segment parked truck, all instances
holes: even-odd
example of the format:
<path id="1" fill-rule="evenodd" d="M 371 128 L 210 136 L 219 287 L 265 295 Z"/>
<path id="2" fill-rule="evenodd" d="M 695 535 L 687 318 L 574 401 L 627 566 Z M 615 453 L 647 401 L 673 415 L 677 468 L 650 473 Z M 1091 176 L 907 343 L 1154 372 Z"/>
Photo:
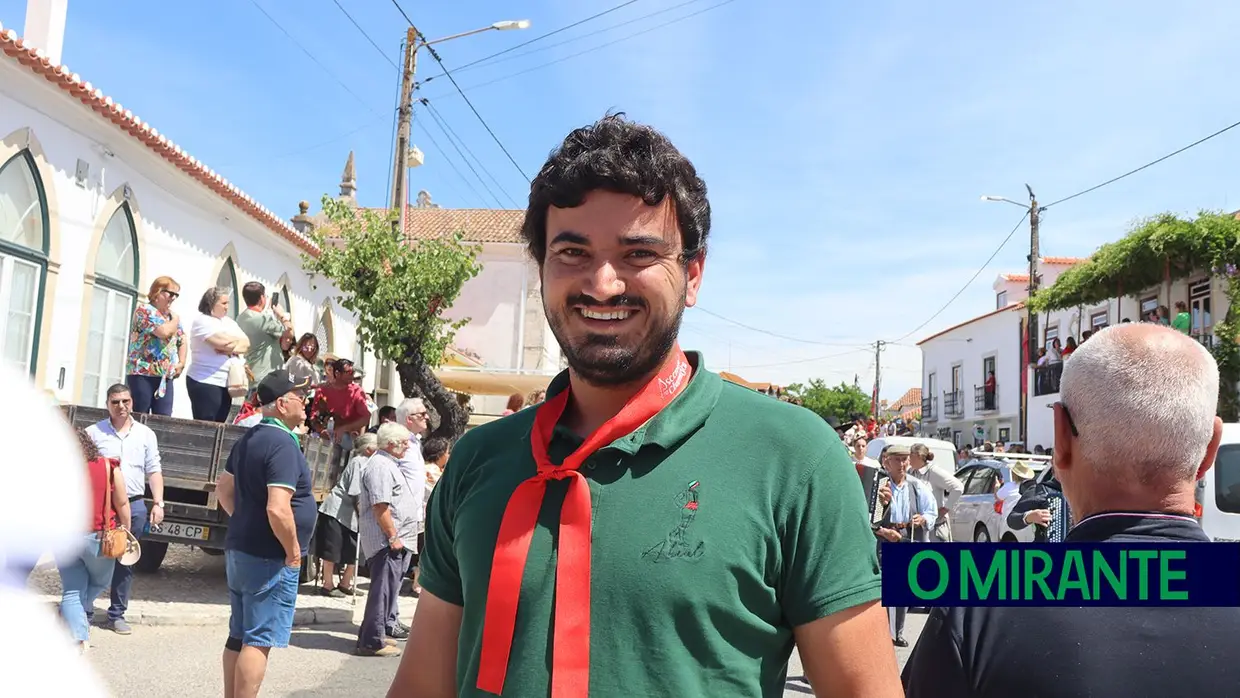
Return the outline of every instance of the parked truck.
<path id="1" fill-rule="evenodd" d="M 142 555 L 134 567 L 136 572 L 149 574 L 159 570 L 170 544 L 181 544 L 196 547 L 209 554 L 218 555 L 223 553 L 229 518 L 219 505 L 215 492 L 217 476 L 223 471 L 232 446 L 246 433 L 246 428 L 234 425 L 144 414 L 134 414 L 133 418 L 154 430 L 159 447 L 164 483 L 164 521 L 146 532 L 134 531 L 141 539 Z M 331 488 L 331 444 L 312 434 L 301 439 L 311 472 L 315 500 L 320 503 Z M 76 428 L 83 428 L 108 418 L 107 410 L 88 406 L 72 405 L 63 408 L 70 423 Z M 302 565 L 303 581 L 315 577 L 316 561 L 308 554 Z M 153 498 L 148 487 L 145 496 L 149 510 Z"/>

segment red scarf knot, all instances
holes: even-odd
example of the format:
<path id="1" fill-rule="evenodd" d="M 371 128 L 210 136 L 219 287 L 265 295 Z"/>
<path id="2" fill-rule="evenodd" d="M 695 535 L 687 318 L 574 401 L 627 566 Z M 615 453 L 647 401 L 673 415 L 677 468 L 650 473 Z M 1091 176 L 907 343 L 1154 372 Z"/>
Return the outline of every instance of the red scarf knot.
<path id="1" fill-rule="evenodd" d="M 502 518 L 493 559 L 485 613 L 477 688 L 497 695 L 502 693 L 511 652 L 522 582 L 530 546 L 549 480 L 570 480 L 560 514 L 555 586 L 551 698 L 587 698 L 589 686 L 592 504 L 588 482 L 578 469 L 593 453 L 641 427 L 681 393 L 689 383 L 690 365 L 678 345 L 658 374 L 558 466 L 551 463 L 548 450 L 555 427 L 568 404 L 568 388 L 538 406 L 531 435 L 531 449 L 539 471 L 518 486 L 508 502 Z"/>

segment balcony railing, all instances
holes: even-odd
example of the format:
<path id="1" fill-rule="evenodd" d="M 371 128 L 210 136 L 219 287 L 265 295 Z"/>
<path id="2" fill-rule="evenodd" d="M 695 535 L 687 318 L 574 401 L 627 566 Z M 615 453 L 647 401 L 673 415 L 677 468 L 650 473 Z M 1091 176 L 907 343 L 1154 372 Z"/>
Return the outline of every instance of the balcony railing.
<path id="1" fill-rule="evenodd" d="M 944 392 L 943 401 L 945 415 L 952 416 L 959 416 L 963 414 L 963 408 L 962 391 L 957 390 Z"/>
<path id="2" fill-rule="evenodd" d="M 937 398 L 923 398 L 921 405 L 922 422 L 935 421 L 937 418 Z"/>
<path id="3" fill-rule="evenodd" d="M 988 390 L 985 386 L 975 386 L 975 412 L 989 412 L 997 410 L 997 387 Z"/>
<path id="4" fill-rule="evenodd" d="M 1034 380 L 1034 396 L 1040 396 L 1058 394 L 1063 370 L 1063 362 L 1054 362 L 1035 367 Z"/>

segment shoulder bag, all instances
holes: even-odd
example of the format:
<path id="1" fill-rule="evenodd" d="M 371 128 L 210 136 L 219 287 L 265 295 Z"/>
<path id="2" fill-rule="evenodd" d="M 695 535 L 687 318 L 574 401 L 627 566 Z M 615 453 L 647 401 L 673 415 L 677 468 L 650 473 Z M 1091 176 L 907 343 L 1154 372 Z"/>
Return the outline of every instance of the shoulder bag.
<path id="1" fill-rule="evenodd" d="M 128 543 L 128 536 L 125 531 L 115 526 L 112 506 L 113 486 L 113 477 L 117 467 L 114 459 L 106 460 L 107 468 L 107 484 L 102 511 L 103 515 L 103 521 L 99 532 L 100 548 L 100 556 L 107 558 L 119 558 L 126 552 Z"/>

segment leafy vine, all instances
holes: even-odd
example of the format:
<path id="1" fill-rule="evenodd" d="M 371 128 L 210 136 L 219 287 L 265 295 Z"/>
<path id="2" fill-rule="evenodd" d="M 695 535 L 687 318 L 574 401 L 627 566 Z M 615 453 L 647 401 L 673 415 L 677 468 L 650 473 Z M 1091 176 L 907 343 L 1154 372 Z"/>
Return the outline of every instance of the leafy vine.
<path id="1" fill-rule="evenodd" d="M 1215 340 L 1212 351 L 1219 366 L 1220 384 L 1217 412 L 1226 422 L 1240 421 L 1240 394 L 1237 389 L 1240 377 L 1240 221 L 1234 214 L 1203 211 L 1194 219 L 1184 219 L 1168 212 L 1138 221 L 1124 238 L 1100 247 L 1089 260 L 1066 271 L 1051 285 L 1037 292 L 1029 303 L 1037 313 L 1095 304 L 1119 296 L 1132 295 L 1163 283 L 1183 278 L 1199 270 L 1208 269 L 1225 283 L 1225 291 L 1229 304 L 1224 319 L 1214 325 Z"/>

